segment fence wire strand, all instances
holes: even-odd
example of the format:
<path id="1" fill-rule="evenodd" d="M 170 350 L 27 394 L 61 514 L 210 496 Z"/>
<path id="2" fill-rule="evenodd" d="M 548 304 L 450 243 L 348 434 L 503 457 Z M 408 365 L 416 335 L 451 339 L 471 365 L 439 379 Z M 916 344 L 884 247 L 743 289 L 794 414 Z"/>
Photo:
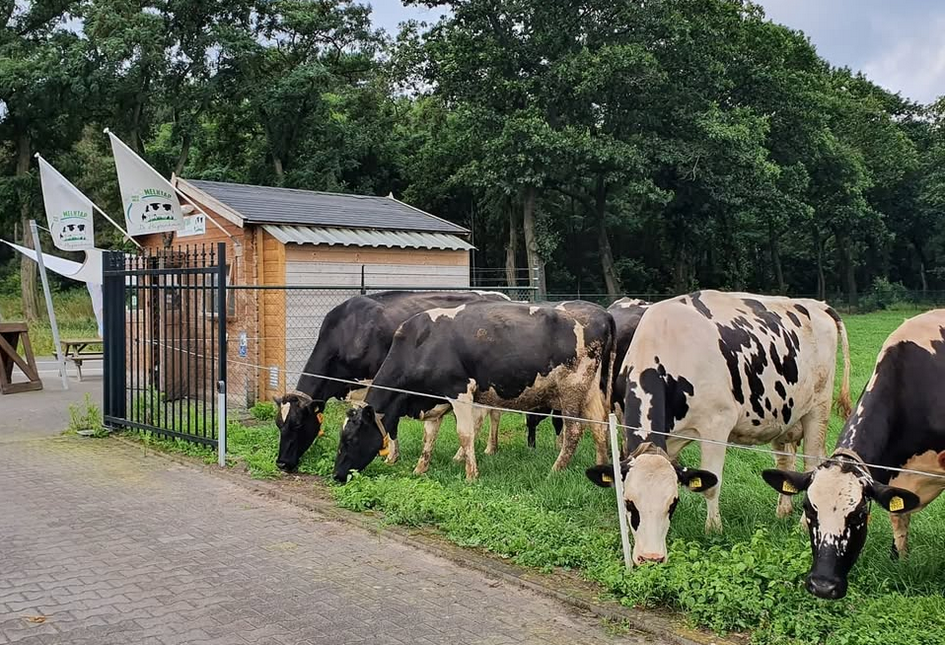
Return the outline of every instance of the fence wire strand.
<path id="1" fill-rule="evenodd" d="M 648 430 L 648 434 L 653 434 L 687 442 L 701 443 L 724 446 L 729 448 L 777 456 L 784 456 L 822 462 L 830 458 L 777 450 L 698 437 L 684 436 L 662 431 Z M 359 388 L 371 388 L 447 402 L 451 404 L 456 400 L 445 396 L 415 391 L 372 383 L 368 384 L 354 380 L 303 371 L 285 369 L 286 374 L 293 374 L 353 385 Z M 553 413 L 549 414 L 532 411 L 520 410 L 471 402 L 471 407 L 506 413 L 514 413 L 560 419 L 588 425 L 608 425 L 607 421 L 598 420 Z M 945 479 L 945 475 L 941 474 L 869 463 L 862 463 L 869 468 L 905 474 L 910 474 L 937 479 Z M 228 358 L 227 363 L 258 370 L 269 370 L 268 367 L 246 362 L 234 361 Z M 636 431 L 645 429 L 617 423 L 617 427 L 625 430 Z"/>

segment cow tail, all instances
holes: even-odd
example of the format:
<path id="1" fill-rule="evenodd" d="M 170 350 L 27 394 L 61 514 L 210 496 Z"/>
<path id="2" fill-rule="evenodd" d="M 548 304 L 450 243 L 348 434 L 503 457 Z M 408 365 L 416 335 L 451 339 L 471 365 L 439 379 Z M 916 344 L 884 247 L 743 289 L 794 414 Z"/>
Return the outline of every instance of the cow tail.
<path id="1" fill-rule="evenodd" d="M 843 374 L 840 392 L 836 402 L 836 409 L 845 421 L 852 414 L 852 405 L 850 389 L 850 377 L 851 367 L 848 335 L 844 324 L 842 320 L 834 310 L 828 308 L 828 312 L 834 320 L 840 337 L 843 356 Z"/>

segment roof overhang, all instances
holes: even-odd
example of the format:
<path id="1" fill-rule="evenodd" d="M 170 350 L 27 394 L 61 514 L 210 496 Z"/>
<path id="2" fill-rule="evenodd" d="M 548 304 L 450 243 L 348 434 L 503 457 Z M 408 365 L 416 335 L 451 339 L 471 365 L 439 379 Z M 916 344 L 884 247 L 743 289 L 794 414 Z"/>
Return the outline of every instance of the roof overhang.
<path id="1" fill-rule="evenodd" d="M 245 222 L 243 217 L 238 213 L 206 192 L 198 188 L 184 179 L 175 175 L 172 180 L 176 187 L 188 197 L 201 204 L 223 217 L 233 224 L 241 228 L 245 228 Z"/>
<path id="2" fill-rule="evenodd" d="M 263 225 L 263 229 L 283 244 L 306 244 L 339 246 L 402 248 L 469 251 L 476 248 L 457 235 L 426 232 L 314 227 L 315 226 L 271 225 Z"/>

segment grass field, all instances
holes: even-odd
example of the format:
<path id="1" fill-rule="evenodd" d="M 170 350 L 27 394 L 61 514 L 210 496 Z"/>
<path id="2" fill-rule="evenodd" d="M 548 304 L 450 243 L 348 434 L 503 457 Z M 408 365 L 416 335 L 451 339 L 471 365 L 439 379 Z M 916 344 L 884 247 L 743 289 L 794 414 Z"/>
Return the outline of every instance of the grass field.
<path id="1" fill-rule="evenodd" d="M 61 338 L 95 338 L 99 336 L 89 293 L 83 288 L 53 294 L 53 301 Z M 30 340 L 35 355 L 49 356 L 55 352 L 51 328 L 46 320 L 45 301 L 41 299 L 41 315 L 45 318 L 43 322 L 30 325 L 29 330 Z M 0 314 L 5 322 L 23 321 L 21 297 L 19 295 L 0 295 Z"/>
<path id="2" fill-rule="evenodd" d="M 705 504 L 701 496 L 683 492 L 670 534 L 670 562 L 627 572 L 623 569 L 613 491 L 592 487 L 582 471 L 594 462 L 590 438 L 586 436 L 568 471 L 560 473 L 549 472 L 557 453 L 550 423 L 540 426 L 537 450 L 526 448 L 523 417 L 510 414 L 503 418 L 499 454 L 483 456 L 484 438 L 477 444 L 481 480 L 467 485 L 462 465 L 451 461 L 458 445 L 452 418 L 444 424 L 428 474 L 420 478 L 411 474 L 421 447 L 422 425 L 405 420 L 400 426 L 401 462 L 390 467 L 377 460 L 347 486 L 332 488 L 338 504 L 353 510 L 382 510 L 390 523 L 435 526 L 454 542 L 491 551 L 525 565 L 543 568 L 562 567 L 577 570 L 629 606 L 667 606 L 683 613 L 691 623 L 723 632 L 751 632 L 753 643 L 824 643 L 832 645 L 928 645 L 945 643 L 945 502 L 939 500 L 912 520 L 910 558 L 899 562 L 890 560 L 891 531 L 887 514 L 874 511 L 867 546 L 852 575 L 849 597 L 836 603 L 817 600 L 803 591 L 802 582 L 810 563 L 809 545 L 798 524 L 799 510 L 790 520 L 775 519 L 776 494 L 761 481 L 760 472 L 774 463 L 770 456 L 729 449 L 721 500 L 724 534 L 710 537 L 704 534 Z M 913 312 L 892 311 L 846 318 L 853 360 L 852 389 L 859 394 L 869 377 L 878 350 L 887 335 Z M 271 421 L 254 426 L 232 425 L 229 436 L 229 454 L 246 462 L 254 476 L 279 477 L 274 465 L 279 436 Z M 326 415 L 326 434 L 300 463 L 301 472 L 330 475 L 344 407 L 333 404 Z M 831 422 L 828 446 L 833 447 L 842 424 L 836 416 Z M 698 460 L 698 447 L 688 447 L 682 460 L 693 466 Z"/>

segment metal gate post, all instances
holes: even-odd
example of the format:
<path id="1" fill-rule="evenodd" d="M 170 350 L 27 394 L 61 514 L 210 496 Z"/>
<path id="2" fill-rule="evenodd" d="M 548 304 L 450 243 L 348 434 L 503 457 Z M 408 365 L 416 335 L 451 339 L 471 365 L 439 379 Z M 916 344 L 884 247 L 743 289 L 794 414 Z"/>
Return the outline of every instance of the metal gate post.
<path id="1" fill-rule="evenodd" d="M 125 340 L 126 336 L 124 315 L 126 310 L 124 299 L 125 278 L 124 253 L 120 251 L 104 251 L 103 257 L 102 295 L 103 299 L 103 415 L 109 427 L 117 427 L 116 423 L 108 421 L 109 417 L 123 420 L 126 413 L 126 384 L 125 371 L 126 353 Z"/>
<path id="2" fill-rule="evenodd" d="M 227 284 L 226 244 L 220 241 L 217 246 L 217 277 L 218 365 L 218 418 L 217 422 L 218 462 L 221 467 L 225 465 L 226 443 L 226 420 L 227 362 Z"/>

